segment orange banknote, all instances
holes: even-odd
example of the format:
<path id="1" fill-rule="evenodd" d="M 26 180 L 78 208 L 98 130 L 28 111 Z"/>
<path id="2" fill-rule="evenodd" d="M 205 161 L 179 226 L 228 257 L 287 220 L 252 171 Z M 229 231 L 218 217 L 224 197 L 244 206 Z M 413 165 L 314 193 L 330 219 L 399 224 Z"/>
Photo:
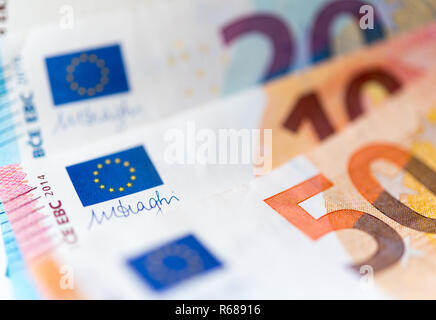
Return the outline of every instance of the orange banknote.
<path id="1" fill-rule="evenodd" d="M 272 153 L 273 168 L 279 166 L 297 154 L 308 151 L 315 145 L 343 129 L 349 123 L 357 119 L 364 113 L 379 109 L 387 98 L 398 94 L 419 78 L 430 73 L 436 65 L 434 58 L 436 51 L 436 24 L 431 24 L 426 27 L 414 32 L 345 57 L 335 59 L 305 72 L 292 75 L 270 83 L 265 86 L 267 100 L 261 123 L 261 129 L 273 129 L 273 139 L 270 146 L 266 140 L 263 150 Z"/>
<path id="2" fill-rule="evenodd" d="M 141 214 L 113 223 L 105 223 L 82 235 L 85 245 L 76 250 L 77 256 L 65 255 L 56 263 L 74 266 L 77 280 L 99 297 L 109 297 L 113 294 L 135 298 L 177 297 L 187 294 L 183 289 L 170 296 L 159 296 L 139 285 L 125 259 L 134 252 L 144 252 L 166 237 L 176 239 L 182 235 L 196 235 L 225 264 L 225 268 L 217 267 L 196 284 L 196 292 L 214 298 L 348 298 L 436 298 L 436 236 L 436 92 L 433 88 L 436 78 L 436 74 L 418 82 L 391 100 L 381 109 L 367 114 L 308 153 L 295 157 L 270 173 L 224 192 L 189 203 L 159 216 Z M 168 278 L 172 275 L 164 269 L 156 277 Z M 117 274 L 117 280 L 105 285 L 111 274 Z M 194 267 L 199 259 L 193 258 L 189 262 Z"/>
<path id="3" fill-rule="evenodd" d="M 369 269 L 375 276 L 375 283 L 386 292 L 401 298 L 436 298 L 436 275 L 434 271 L 436 264 L 436 93 L 434 89 L 436 74 L 423 81 L 419 81 L 411 89 L 392 99 L 380 110 L 369 114 L 307 154 L 304 158 L 316 168 L 318 173 L 301 182 L 263 200 L 290 224 L 290 233 L 296 228 L 316 243 L 324 236 L 334 231 L 354 262 L 351 268 L 358 272 Z M 322 195 L 322 206 L 324 213 L 318 219 L 314 217 L 318 207 L 303 203 L 318 195 Z M 356 229 L 361 232 L 349 232 Z"/>

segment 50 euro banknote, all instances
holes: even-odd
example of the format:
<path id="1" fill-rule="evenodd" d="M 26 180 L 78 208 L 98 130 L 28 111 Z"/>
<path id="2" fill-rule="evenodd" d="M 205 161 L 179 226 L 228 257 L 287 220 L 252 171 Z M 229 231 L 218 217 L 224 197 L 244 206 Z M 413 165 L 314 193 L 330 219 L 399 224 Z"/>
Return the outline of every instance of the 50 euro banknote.
<path id="1" fill-rule="evenodd" d="M 19 32 L 20 28 L 2 40 L 1 74 L 2 86 L 0 108 L 0 163 L 5 164 L 27 159 L 36 159 L 80 145 L 85 141 L 101 139 L 130 128 L 153 122 L 190 107 L 196 106 L 312 64 L 334 56 L 336 44 L 355 42 L 362 38 L 368 44 L 401 30 L 407 30 L 431 20 L 432 6 L 424 8 L 420 1 L 399 5 L 383 1 L 312 1 L 303 3 L 294 1 L 193 1 L 157 1 L 120 10 L 108 10 L 117 5 L 107 5 L 106 10 L 97 10 L 103 5 L 94 4 L 96 13 L 74 19 L 70 28 L 54 22 Z M 364 29 L 354 28 L 350 36 L 340 36 L 351 26 L 358 25 L 361 7 L 368 3 L 374 6 L 375 14 L 374 28 Z M 417 22 L 405 26 L 404 9 L 414 8 L 409 18 L 418 17 Z M 12 10 L 16 16 L 23 4 L 14 2 Z M 81 12 L 81 3 L 70 4 L 71 10 Z M 400 51 L 391 53 L 401 61 L 407 56 Z M 422 49 L 431 36 L 418 45 Z M 333 28 L 334 22 L 341 27 Z M 355 18 L 353 23 L 347 15 Z"/>
<path id="2" fill-rule="evenodd" d="M 58 289 L 60 276 L 54 277 L 53 261 L 57 261 L 56 267 L 64 264 L 74 271 L 77 287 L 56 291 L 85 294 L 97 297 L 164 298 L 220 298 L 229 297 L 240 298 L 363 297 L 434 298 L 435 266 L 436 151 L 435 116 L 436 96 L 433 89 L 434 75 L 389 102 L 385 107 L 358 120 L 342 132 L 308 153 L 293 159 L 267 175 L 204 200 L 185 202 L 183 206 L 159 215 L 143 214 L 142 205 L 124 199 L 117 201 L 115 210 L 81 240 L 86 244 L 74 252 L 58 248 L 39 262 L 46 272 L 38 279 Z"/>
<path id="3" fill-rule="evenodd" d="M 435 137 L 435 94 L 432 88 L 436 76 L 431 75 L 392 99 L 381 109 L 366 115 L 315 149 L 245 186 L 202 202 L 207 195 L 249 178 L 247 167 L 222 164 L 215 166 L 195 164 L 173 165 L 160 160 L 163 149 L 159 128 L 122 137 L 117 141 L 82 149 L 37 163 L 33 162 L 7 166 L 0 168 L 0 196 L 25 263 L 24 268 L 41 296 L 54 298 L 101 297 L 145 297 L 149 298 L 224 297 L 233 291 L 236 297 L 308 297 L 321 286 L 325 290 L 311 297 L 328 297 L 328 288 L 334 297 L 344 297 L 344 291 L 355 297 L 380 297 L 381 291 L 395 297 L 433 298 L 434 265 Z M 359 276 L 374 275 L 375 291 L 361 292 Z M 179 126 L 192 117 L 184 114 L 184 118 L 173 119 Z M 74 286 L 64 279 L 70 272 L 74 273 Z M 318 281 L 312 282 L 301 275 L 314 267 L 308 277 Z M 220 102 L 211 107 L 224 108 Z M 205 116 L 213 124 L 218 120 Z M 274 272 L 266 272 L 268 265 Z"/>

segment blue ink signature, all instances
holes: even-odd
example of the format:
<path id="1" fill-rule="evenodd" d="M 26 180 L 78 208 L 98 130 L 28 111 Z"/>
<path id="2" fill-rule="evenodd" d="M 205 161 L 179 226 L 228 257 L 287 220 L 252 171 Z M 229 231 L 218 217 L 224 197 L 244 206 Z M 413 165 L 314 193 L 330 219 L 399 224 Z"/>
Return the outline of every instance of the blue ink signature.
<path id="1" fill-rule="evenodd" d="M 99 226 L 103 221 L 112 219 L 113 218 L 126 218 L 131 215 L 135 215 L 143 211 L 152 211 L 157 209 L 156 213 L 162 212 L 162 207 L 166 205 L 170 205 L 173 200 L 180 201 L 177 197 L 173 195 L 168 199 L 164 197 L 161 198 L 159 193 L 156 189 L 155 196 L 150 197 L 148 200 L 148 206 L 141 201 L 138 201 L 133 209 L 131 205 L 126 206 L 122 204 L 121 200 L 118 200 L 118 206 L 112 206 L 109 214 L 104 211 L 102 211 L 100 215 L 96 214 L 94 210 L 92 210 L 91 220 L 87 228 L 90 229 L 95 221 Z"/>
<path id="2" fill-rule="evenodd" d="M 125 101 L 121 101 L 120 105 L 113 108 L 99 108 L 98 112 L 94 110 L 88 105 L 72 114 L 69 114 L 65 111 L 59 111 L 56 124 L 52 131 L 53 135 L 60 131 L 65 131 L 79 126 L 86 127 L 91 127 L 100 124 L 110 122 L 114 122 L 118 124 L 118 129 L 125 127 L 127 119 L 136 117 L 141 111 L 140 106 L 132 107 L 128 106 Z"/>

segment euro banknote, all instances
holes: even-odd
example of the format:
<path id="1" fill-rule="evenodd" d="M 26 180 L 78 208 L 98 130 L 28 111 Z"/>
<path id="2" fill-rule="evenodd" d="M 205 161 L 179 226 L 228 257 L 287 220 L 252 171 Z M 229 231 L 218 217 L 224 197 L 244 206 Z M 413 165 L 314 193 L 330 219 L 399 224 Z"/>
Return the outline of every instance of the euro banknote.
<path id="1" fill-rule="evenodd" d="M 368 1 L 374 8 L 374 27 L 341 35 L 353 25 L 360 25 L 360 8 L 367 3 L 360 1 L 309 1 L 302 4 L 296 1 L 197 1 L 155 1 L 140 5 L 132 2 L 132 7 L 118 10 L 118 4 L 106 4 L 102 11 L 103 2 L 83 5 L 95 14 L 80 15 L 82 2 L 66 3 L 80 17 L 70 20 L 63 14 L 59 23 L 48 17 L 49 24 L 37 23 L 30 29 L 18 27 L 2 40 L 2 94 L 0 108 L 0 164 L 11 163 L 29 158 L 35 159 L 79 145 L 85 141 L 101 139 L 136 126 L 148 124 L 190 107 L 202 105 L 209 101 L 324 60 L 335 55 L 335 47 L 362 38 L 368 44 L 399 31 L 407 30 L 431 20 L 433 8 L 420 2 Z M 14 2 L 12 12 L 21 12 L 25 2 Z M 356 17 L 355 21 L 345 18 L 347 14 Z M 402 9 L 408 12 L 407 24 Z"/>
<path id="2" fill-rule="evenodd" d="M 435 71 L 432 57 L 435 51 L 436 25 L 431 24 L 414 32 L 385 43 L 333 60 L 304 72 L 284 77 L 266 84 L 264 88 L 267 100 L 259 128 L 273 130 L 273 138 L 270 145 L 264 145 L 262 149 L 269 152 L 274 169 L 297 154 L 308 151 L 315 145 L 325 140 L 341 130 L 364 114 L 381 108 L 386 101 L 399 94 L 418 79 Z"/>
<path id="3" fill-rule="evenodd" d="M 28 259 L 28 266 L 42 290 L 48 297 L 149 298 L 219 298 L 230 297 L 321 298 L 344 297 L 345 293 L 350 298 L 434 298 L 434 232 L 436 137 L 434 133 L 436 96 L 433 87 L 436 75 L 431 75 L 391 100 L 381 109 L 366 115 L 315 149 L 293 159 L 269 174 L 209 198 L 182 200 L 183 190 L 161 187 L 121 197 L 123 190 L 108 201 L 106 190 L 101 190 L 104 169 L 113 166 L 112 174 L 117 175 L 117 166 L 124 167 L 128 180 L 134 162 L 124 163 L 129 153 L 109 155 L 79 163 L 89 156 L 80 155 L 65 162 L 59 160 L 42 171 L 25 166 L 10 165 L 0 170 L 0 186 L 7 186 L 1 195 L 13 228 L 20 232 L 19 237 L 25 246 L 28 239 L 38 239 L 37 244 L 26 248 L 24 254 Z M 76 240 L 75 244 L 56 245 L 58 237 Z M 169 172 L 155 165 L 162 178 L 170 180 Z M 184 187 L 193 189 L 197 183 L 192 175 Z M 148 172 L 148 184 L 157 178 Z M 135 164 L 138 178 L 142 169 Z M 31 214 L 30 223 L 21 222 Z M 186 169 L 176 173 L 184 177 Z"/>
<path id="4" fill-rule="evenodd" d="M 183 7 L 188 12 L 193 12 L 193 8 L 202 6 L 201 10 L 210 17 L 212 11 L 221 10 L 225 7 L 242 8 L 266 14 L 273 14 L 283 18 L 283 23 L 288 23 L 290 36 L 297 38 L 302 34 L 302 46 L 306 42 L 316 42 L 315 38 L 322 38 L 326 36 L 326 32 L 330 32 L 330 49 L 318 49 L 327 51 L 331 54 L 340 53 L 362 45 L 361 30 L 353 24 L 352 17 L 354 16 L 357 22 L 366 11 L 362 6 L 371 5 L 375 11 L 369 25 L 363 24 L 368 27 L 364 33 L 363 42 L 367 43 L 385 36 L 408 30 L 433 20 L 433 15 L 436 5 L 433 0 L 428 1 L 396 0 L 370 1 L 342 1 L 320 0 L 302 4 L 295 1 L 285 1 L 281 0 L 267 1 L 225 1 L 219 6 L 211 2 L 207 3 L 189 0 L 180 1 L 176 6 L 173 1 L 137 0 L 128 0 L 122 3 L 113 0 L 105 1 L 99 0 L 90 2 L 81 0 L 70 1 L 52 0 L 27 2 L 24 0 L 6 1 L 8 27 L 11 31 L 24 30 L 28 31 L 41 25 L 52 23 L 57 23 L 60 27 L 73 28 L 75 19 L 106 12 L 119 10 L 127 7 L 134 10 L 156 4 L 167 7 L 168 15 L 177 6 Z M 312 51 L 300 49 L 300 38 L 296 46 L 298 52 L 307 52 L 310 60 L 310 54 L 315 55 L 313 51 L 314 43 L 310 44 Z M 331 26 L 339 19 L 340 26 Z M 327 46 L 326 39 L 317 39 Z M 322 28 L 331 27 L 330 31 Z M 343 17 L 348 14 L 350 19 Z M 38 11 L 38 16 L 32 13 Z M 378 29 L 371 34 L 372 29 Z M 248 29 L 244 26 L 240 29 Z M 255 28 L 254 32 L 259 31 Z"/>
<path id="5" fill-rule="evenodd" d="M 230 267 L 240 268 L 244 264 L 235 262 L 247 251 L 250 258 L 245 270 L 254 265 L 251 254 L 262 255 L 260 248 L 267 249 L 256 242 L 254 235 L 264 241 L 268 238 L 273 238 L 287 245 L 269 244 L 288 251 L 290 256 L 296 251 L 303 250 L 306 267 L 314 263 L 322 276 L 327 277 L 331 275 L 323 256 L 303 249 L 304 242 L 282 236 L 282 232 L 305 237 L 314 248 L 321 249 L 336 263 L 342 263 L 341 274 L 348 271 L 355 274 L 355 286 L 361 286 L 368 278 L 374 287 L 391 297 L 408 298 L 435 298 L 433 287 L 436 280 L 433 270 L 435 261 L 434 234 L 436 163 L 435 105 L 436 97 L 432 89 L 435 77 L 431 77 L 417 87 L 388 103 L 385 109 L 375 112 L 304 156 L 295 159 L 265 178 L 209 200 L 195 209 L 190 207 L 183 215 L 184 222 L 191 217 L 191 231 L 209 244 Z M 142 272 L 124 260 L 127 251 L 145 263 L 151 257 L 140 253 L 147 248 L 160 247 L 148 238 L 143 244 L 138 244 L 141 233 L 138 226 L 135 233 L 135 246 L 129 240 L 117 242 L 123 249 L 119 248 L 107 256 L 117 274 L 136 275 L 135 287 L 145 283 L 144 290 L 150 292 L 153 288 L 153 276 L 171 283 L 170 271 L 161 266 L 162 274 L 152 273 L 154 265 L 151 261 Z M 297 259 L 293 258 L 285 265 L 273 288 L 288 298 L 302 293 L 300 286 L 293 290 L 296 276 L 288 276 Z M 273 276 L 264 274 L 265 266 L 255 270 L 251 281 L 268 282 Z M 256 258 L 268 262 L 268 266 L 279 263 L 283 252 Z M 173 238 L 188 232 L 189 228 L 174 227 Z M 334 232 L 337 236 L 331 247 L 325 236 Z M 101 241 L 92 253 L 103 252 L 106 241 Z M 127 279 L 118 283 L 124 289 L 130 292 Z M 343 260 L 343 251 L 337 244 L 341 244 L 349 256 L 349 261 Z M 345 283 L 335 280 L 337 289 Z M 318 255 L 318 263 L 309 261 Z M 350 232 L 346 229 L 356 229 L 361 232 Z M 113 235 L 116 227 L 107 234 Z M 238 242 L 238 249 L 231 249 Z M 294 242 L 303 247 L 295 248 Z M 289 286 L 283 284 L 290 280 Z"/>
<path id="6" fill-rule="evenodd" d="M 233 185 L 249 180 L 253 175 L 253 167 L 251 161 L 232 161 L 233 154 L 227 154 L 224 160 L 217 158 L 215 163 L 207 163 L 201 158 L 200 146 L 195 143 L 195 139 L 201 134 L 220 136 L 224 131 L 223 142 L 233 130 L 256 130 L 264 103 L 264 98 L 260 91 L 253 89 L 222 100 L 214 102 L 197 110 L 189 111 L 146 127 L 137 128 L 111 138 L 92 143 L 86 143 L 79 147 L 36 161 L 31 160 L 2 167 L 8 177 L 18 171 L 30 173 L 23 179 L 39 186 L 35 189 L 23 190 L 23 196 L 14 195 L 15 182 L 2 184 L 0 190 L 12 197 L 0 197 L 3 208 L 0 212 L 1 223 L 9 267 L 9 275 L 18 298 L 40 298 L 43 290 L 35 288 L 33 279 L 26 266 L 30 260 L 44 254 L 49 248 L 45 240 L 49 239 L 37 230 L 39 222 L 35 223 L 34 218 L 43 217 L 35 211 L 22 215 L 19 208 L 15 219 L 7 214 L 9 205 L 17 205 L 16 201 L 26 200 L 18 206 L 25 210 L 29 209 L 27 202 L 32 206 L 43 199 L 35 191 L 47 192 L 47 199 L 53 206 L 59 199 L 64 217 L 59 217 L 59 229 L 53 233 L 53 245 L 72 248 L 78 245 L 84 233 L 92 232 L 100 224 L 105 224 L 107 216 L 111 215 L 111 207 L 107 207 L 109 198 L 125 196 L 133 201 L 139 200 L 138 196 L 147 198 L 148 205 L 144 212 L 159 215 L 163 212 L 171 211 L 182 203 L 192 201 L 229 188 Z M 85 180 L 92 183 L 84 188 L 75 185 L 82 190 L 79 198 L 76 194 L 70 178 L 81 185 Z M 242 144 L 241 155 L 250 153 L 252 149 L 251 139 L 248 144 Z M 21 223 L 24 229 L 20 231 L 12 227 L 15 222 Z M 44 210 L 50 208 L 49 203 L 33 208 Z M 88 215 L 76 215 L 82 209 L 88 210 Z M 103 198 L 93 196 L 96 187 Z M 74 227 L 68 223 L 64 224 L 60 221 L 74 221 Z M 36 232 L 35 237 L 29 237 L 27 232 Z M 72 246 L 63 246 L 72 240 Z M 65 167 L 70 167 L 73 171 L 67 172 Z M 87 171 L 92 176 L 83 176 Z M 46 216 L 40 222 L 48 221 Z M 65 187 L 74 189 L 64 191 Z M 117 174 L 112 169 L 120 170 Z M 228 113 L 233 115 L 229 120 Z M 181 146 L 182 150 L 176 150 Z M 99 160 L 103 155 L 107 156 Z M 64 231 L 70 229 L 75 231 Z"/>
<path id="7" fill-rule="evenodd" d="M 11 1 L 6 0 L 6 7 L 7 17 L 5 27 L 8 31 L 30 30 L 41 25 L 53 23 L 58 23 L 62 25 L 62 18 L 71 18 L 75 19 L 104 12 L 109 12 L 115 10 L 121 10 L 126 7 L 134 9 L 154 2 L 151 0 L 127 0 L 122 2 L 113 0 L 95 0 L 91 2 L 82 0 L 57 0 L 35 1 L 29 2 L 25 0 L 17 0 Z M 401 32 L 433 20 L 433 16 L 435 5 L 434 1 L 418 1 L 408 0 L 404 1 L 393 0 L 389 1 L 384 1 L 372 2 L 380 13 L 385 28 L 391 33 Z M 336 49 L 341 50 L 346 49 L 351 45 L 340 40 L 348 39 L 353 46 L 360 41 L 357 30 L 352 30 L 348 31 L 344 26 L 339 29 L 334 30 L 334 43 L 337 44 Z M 266 7 L 275 9 L 288 4 L 284 1 L 276 1 L 265 3 L 253 1 L 253 5 L 261 9 Z M 300 4 L 300 6 L 292 7 L 298 11 L 305 11 L 312 4 Z M 321 8 L 327 2 L 322 0 L 314 3 L 314 8 Z M 236 1 L 226 1 L 226 5 L 237 5 Z M 70 7 L 74 10 L 71 12 L 67 11 Z"/>
<path id="8" fill-rule="evenodd" d="M 43 166 L 58 167 L 58 163 L 64 164 L 73 159 L 90 159 L 94 156 L 109 154 L 138 145 L 145 144 L 153 162 L 166 175 L 163 180 L 176 189 L 182 191 L 184 200 L 190 200 L 220 191 L 248 180 L 255 174 L 262 174 L 295 155 L 306 151 L 320 140 L 316 138 L 316 127 L 298 128 L 295 134 L 297 140 L 286 130 L 281 129 L 280 125 L 285 119 L 283 115 L 287 107 L 308 90 L 318 89 L 327 86 L 323 95 L 329 108 L 329 113 L 340 129 L 348 122 L 344 120 L 345 108 L 341 103 L 336 103 L 344 93 L 345 83 L 360 74 L 374 73 L 374 69 L 397 84 L 392 93 L 398 94 L 408 87 L 410 83 L 432 70 L 435 26 L 431 25 L 420 30 L 362 52 L 322 65 L 311 71 L 286 78 L 270 84 L 265 87 L 259 86 L 223 101 L 217 101 L 164 121 L 145 127 L 132 130 L 118 136 L 63 152 L 48 165 L 42 156 Z M 236 131 L 238 140 L 242 129 L 249 132 L 249 143 L 243 145 L 244 150 L 236 154 L 241 158 L 231 165 L 230 159 L 226 159 L 222 162 L 211 152 L 206 152 L 206 160 L 202 158 L 201 150 L 202 142 L 212 135 L 212 139 L 220 136 L 220 132 L 226 129 Z M 26 297 L 34 297 L 38 295 L 35 290 L 28 295 L 29 280 L 27 276 L 22 274 L 23 258 L 5 215 L 2 215 L 2 228 L 6 244 L 6 252 L 10 259 L 9 272 L 13 279 L 18 278 L 19 295 Z M 374 88 L 363 88 L 361 93 L 364 97 L 369 96 L 364 101 L 365 110 L 372 112 L 378 109 L 380 98 L 372 99 Z M 181 151 L 181 160 L 177 154 L 174 159 L 166 158 L 172 142 L 185 147 Z M 243 154 L 251 155 L 255 150 L 263 159 L 251 159 L 242 162 Z M 255 134 L 262 134 L 272 128 L 272 136 L 270 140 L 265 137 L 256 140 Z M 87 132 L 81 136 L 79 131 L 75 139 L 83 145 L 83 140 L 93 140 L 87 137 Z M 269 152 L 269 145 L 279 145 L 279 152 Z M 362 78 L 368 82 L 380 80 L 380 76 Z M 343 80 L 335 82 L 336 76 L 341 72 L 345 76 Z M 66 143 L 67 139 L 62 137 L 63 145 L 69 149 L 74 144 Z M 263 148 L 253 148 L 252 143 L 263 142 Z M 32 158 L 21 160 L 27 167 Z M 328 85 L 333 83 L 339 84 L 332 90 Z M 375 85 L 376 97 L 380 96 L 380 92 Z M 272 122 L 264 124 L 267 118 L 273 118 Z M 276 113 L 282 118 L 274 119 Z M 181 141 L 173 139 L 181 136 Z M 283 140 L 284 134 L 287 140 Z"/>
<path id="9" fill-rule="evenodd" d="M 312 162 L 319 172 L 305 181 L 265 200 L 268 205 L 291 225 L 316 242 L 329 232 L 345 229 L 357 229 L 364 232 L 337 232 L 338 238 L 352 258 L 351 269 L 374 273 L 376 286 L 395 297 L 420 299 L 435 298 L 435 293 L 432 288 L 436 279 L 433 268 L 435 262 L 434 233 L 434 220 L 436 195 L 435 182 L 436 141 L 435 126 L 435 97 L 432 88 L 434 81 L 433 76 L 428 82 L 420 84 L 418 88 L 389 103 L 387 109 L 371 115 L 365 120 L 329 141 L 307 155 L 307 161 Z M 308 216 L 312 210 L 304 206 L 316 196 L 321 199 L 323 211 L 315 211 L 324 217 Z"/>

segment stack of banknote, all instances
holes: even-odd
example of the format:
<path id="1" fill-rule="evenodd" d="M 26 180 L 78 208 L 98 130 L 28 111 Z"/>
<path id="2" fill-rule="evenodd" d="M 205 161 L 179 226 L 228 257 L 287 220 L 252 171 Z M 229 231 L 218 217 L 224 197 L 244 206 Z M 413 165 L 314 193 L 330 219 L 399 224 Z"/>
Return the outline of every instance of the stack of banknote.
<path id="1" fill-rule="evenodd" d="M 436 21 L 436 1 L 408 0 L 251 0 L 43 1 L 6 1 L 7 16 L 0 39 L 0 216 L 1 230 L 0 265 L 0 298 L 37 299 L 161 299 L 436 298 L 436 195 Z M 42 6 L 43 14 L 33 15 Z"/>

